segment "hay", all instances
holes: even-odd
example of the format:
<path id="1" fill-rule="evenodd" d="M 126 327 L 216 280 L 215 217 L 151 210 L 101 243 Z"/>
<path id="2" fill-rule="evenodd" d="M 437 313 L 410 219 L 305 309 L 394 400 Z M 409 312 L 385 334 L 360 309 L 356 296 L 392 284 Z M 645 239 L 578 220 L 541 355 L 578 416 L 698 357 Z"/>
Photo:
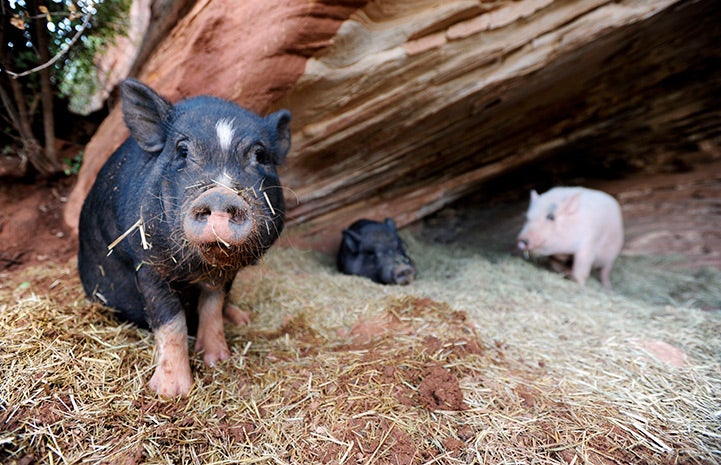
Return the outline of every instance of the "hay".
<path id="1" fill-rule="evenodd" d="M 152 334 L 116 321 L 108 310 L 85 301 L 72 263 L 54 265 L 3 276 L 0 287 L 0 463 L 285 463 L 382 464 L 549 463 L 554 464 L 671 463 L 709 464 L 721 461 L 721 319 L 717 284 L 721 273 L 709 269 L 692 276 L 647 257 L 623 257 L 613 278 L 616 292 L 604 292 L 596 280 L 582 288 L 517 257 L 471 247 L 433 245 L 407 233 L 403 236 L 420 269 L 419 280 L 407 287 L 380 286 L 365 279 L 337 274 L 331 257 L 290 249 L 272 249 L 261 266 L 241 271 L 231 294 L 232 301 L 255 315 L 249 327 L 226 329 L 232 357 L 217 368 L 206 368 L 197 353 L 190 356 L 196 384 L 187 399 L 161 400 L 146 388 L 153 368 Z M 644 349 L 644 340 L 662 341 L 684 351 L 688 362 L 678 369 Z"/>

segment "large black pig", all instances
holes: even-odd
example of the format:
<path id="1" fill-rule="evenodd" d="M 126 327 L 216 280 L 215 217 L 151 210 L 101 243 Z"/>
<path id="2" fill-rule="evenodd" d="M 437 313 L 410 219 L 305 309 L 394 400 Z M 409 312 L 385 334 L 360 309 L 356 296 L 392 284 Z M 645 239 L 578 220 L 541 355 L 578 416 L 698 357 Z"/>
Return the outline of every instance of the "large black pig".
<path id="1" fill-rule="evenodd" d="M 150 88 L 136 80 L 128 79 L 121 84 L 122 111 L 131 135 L 103 166 L 82 208 L 79 229 L 79 272 L 86 294 L 92 299 L 115 309 L 120 317 L 153 330 L 156 339 L 157 367 L 148 385 L 155 391 L 164 396 L 186 395 L 194 384 L 188 357 L 187 334 L 197 329 L 195 349 L 203 352 L 204 363 L 211 365 L 228 358 L 229 352 L 223 329 L 223 316 L 239 324 L 246 321 L 246 315 L 235 306 L 226 305 L 226 295 L 235 274 L 242 267 L 254 264 L 281 234 L 284 223 L 284 200 L 275 166 L 283 161 L 290 147 L 290 112 L 282 110 L 263 118 L 230 102 L 207 96 L 194 97 L 172 105 Z"/>
<path id="2" fill-rule="evenodd" d="M 382 284 L 398 284 L 405 285 L 410 283 L 415 279 L 416 269 L 412 260 L 408 257 L 403 243 L 398 234 L 396 226 L 392 219 L 386 218 L 384 222 L 380 222 L 364 219 L 358 220 L 344 230 L 342 240 L 337 257 L 338 270 L 346 274 L 363 276 Z"/>

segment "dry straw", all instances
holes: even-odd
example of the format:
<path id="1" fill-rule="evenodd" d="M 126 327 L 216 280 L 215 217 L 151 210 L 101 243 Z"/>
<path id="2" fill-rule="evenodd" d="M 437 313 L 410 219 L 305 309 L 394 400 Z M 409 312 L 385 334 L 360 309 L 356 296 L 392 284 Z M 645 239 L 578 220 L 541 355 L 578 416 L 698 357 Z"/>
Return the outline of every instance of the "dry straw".
<path id="1" fill-rule="evenodd" d="M 108 310 L 85 300 L 72 263 L 54 265 L 2 276 L 0 292 L 0 462 L 5 463 L 364 464 L 677 464 L 709 464 L 721 462 L 721 319 L 717 286 L 721 272 L 706 270 L 693 276 L 651 259 L 623 257 L 614 276 L 615 292 L 604 292 L 596 280 L 583 289 L 522 259 L 463 246 L 434 245 L 406 234 L 409 247 L 420 268 L 419 280 L 407 287 L 386 287 L 335 272 L 332 258 L 293 249 L 273 249 L 260 266 L 240 272 L 232 292 L 232 300 L 255 315 L 249 327 L 226 329 L 233 356 L 215 368 L 204 367 L 201 357 L 193 353 L 191 362 L 196 383 L 188 398 L 163 401 L 146 388 L 153 364 L 153 334 L 116 321 Z M 684 352 L 686 363 L 677 368 L 644 349 L 644 341 L 662 341 Z"/>

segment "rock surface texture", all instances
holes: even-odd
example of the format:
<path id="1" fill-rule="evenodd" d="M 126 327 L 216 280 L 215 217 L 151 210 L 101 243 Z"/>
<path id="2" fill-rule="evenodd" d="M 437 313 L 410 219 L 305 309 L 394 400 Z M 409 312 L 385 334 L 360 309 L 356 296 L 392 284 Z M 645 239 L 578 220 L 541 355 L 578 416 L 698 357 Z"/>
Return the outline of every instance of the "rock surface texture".
<path id="1" fill-rule="evenodd" d="M 665 167 L 718 159 L 721 155 L 721 48 L 721 5 L 714 1 L 643 0 L 566 2 L 547 0 L 493 1 L 332 1 L 301 2 L 289 0 L 234 2 L 227 0 L 199 0 L 141 67 L 138 76 L 173 100 L 205 92 L 227 98 L 264 113 L 284 106 L 293 112 L 293 149 L 281 173 L 288 201 L 289 239 L 294 244 L 334 252 L 342 229 L 359 217 L 380 218 L 393 217 L 401 227 L 483 187 L 490 179 L 534 163 L 579 165 L 593 176 L 644 170 L 655 173 Z M 86 160 L 65 213 L 67 224 L 76 225 L 79 205 L 101 164 L 126 135 L 118 110 L 113 111 L 86 149 Z"/>

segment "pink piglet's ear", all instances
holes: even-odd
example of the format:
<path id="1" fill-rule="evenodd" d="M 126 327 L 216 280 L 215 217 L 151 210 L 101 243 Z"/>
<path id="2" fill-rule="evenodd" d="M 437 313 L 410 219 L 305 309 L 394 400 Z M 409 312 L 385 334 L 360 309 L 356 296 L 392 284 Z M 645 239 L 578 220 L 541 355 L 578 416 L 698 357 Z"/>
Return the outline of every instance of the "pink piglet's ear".
<path id="1" fill-rule="evenodd" d="M 581 193 L 577 192 L 566 199 L 561 203 L 561 211 L 565 214 L 569 215 L 574 214 L 578 211 L 580 204 L 580 199 Z"/>

